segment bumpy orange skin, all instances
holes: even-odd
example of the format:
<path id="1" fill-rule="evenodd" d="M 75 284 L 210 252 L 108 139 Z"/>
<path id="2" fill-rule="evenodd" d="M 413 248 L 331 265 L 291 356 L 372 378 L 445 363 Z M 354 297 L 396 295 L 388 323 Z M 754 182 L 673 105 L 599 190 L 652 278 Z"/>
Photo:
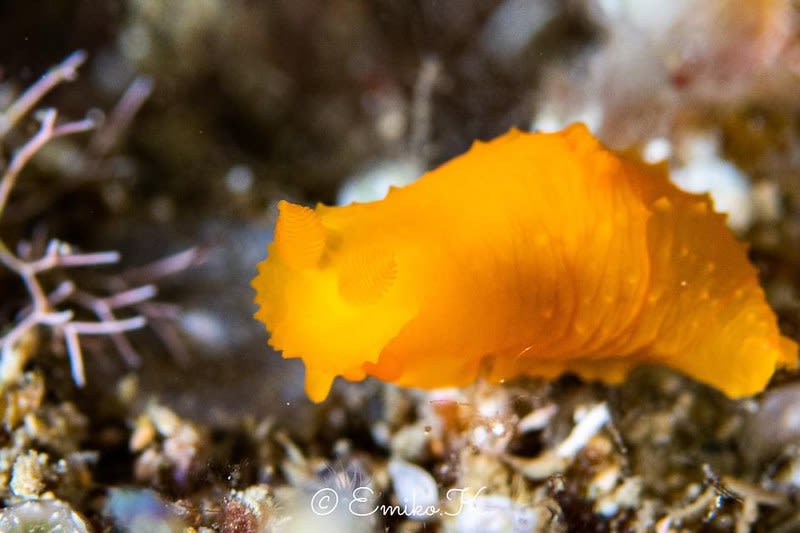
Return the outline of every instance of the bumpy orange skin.
<path id="1" fill-rule="evenodd" d="M 743 245 L 727 230 L 722 215 L 714 213 L 708 197 L 682 192 L 669 182 L 664 166 L 649 166 L 606 149 L 580 124 L 555 134 L 525 133 L 514 130 L 488 143 L 477 143 L 467 152 L 378 202 L 340 207 L 319 206 L 314 210 L 282 201 L 274 239 L 253 283 L 260 308 L 256 315 L 271 332 L 270 344 L 289 358 L 302 357 L 306 367 L 306 390 L 312 401 L 324 400 L 336 375 L 355 381 L 370 375 L 402 385 L 427 388 L 468 385 L 481 373 L 496 381 L 520 375 L 551 377 L 567 372 L 616 384 L 636 365 L 653 362 L 675 368 L 736 398 L 762 391 L 777 368 L 797 366 L 797 344 L 781 336 Z"/>

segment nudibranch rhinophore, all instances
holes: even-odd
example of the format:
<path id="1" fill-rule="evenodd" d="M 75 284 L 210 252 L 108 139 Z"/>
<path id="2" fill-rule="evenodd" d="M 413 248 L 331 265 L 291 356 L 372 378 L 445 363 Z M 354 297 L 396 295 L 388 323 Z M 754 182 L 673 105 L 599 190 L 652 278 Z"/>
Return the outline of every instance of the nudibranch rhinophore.
<path id="1" fill-rule="evenodd" d="M 467 385 L 481 375 L 496 381 L 521 375 L 552 377 L 568 372 L 609 383 L 619 383 L 633 367 L 647 362 L 672 367 L 735 398 L 763 391 L 776 369 L 797 367 L 797 344 L 781 335 L 743 245 L 726 229 L 724 216 L 714 212 L 709 196 L 684 193 L 669 182 L 666 165 L 650 165 L 603 147 L 583 125 L 574 125 L 557 134 L 529 133 L 513 130 L 487 143 L 477 142 L 466 152 L 379 201 L 333 208 L 319 204 L 315 210 L 281 200 L 274 239 L 254 281 L 258 318 L 269 328 L 271 345 L 288 358 L 302 357 L 306 368 L 306 392 L 313 401 L 324 400 L 336 375 L 357 381 L 369 375 L 404 386 L 429 388 Z"/>

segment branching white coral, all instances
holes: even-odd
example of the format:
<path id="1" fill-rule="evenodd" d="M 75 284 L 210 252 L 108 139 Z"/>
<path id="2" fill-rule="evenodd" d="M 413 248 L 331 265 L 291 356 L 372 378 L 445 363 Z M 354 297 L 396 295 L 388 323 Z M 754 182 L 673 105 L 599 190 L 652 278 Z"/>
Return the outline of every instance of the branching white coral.
<path id="1" fill-rule="evenodd" d="M 581 413 L 576 413 L 576 423 L 569 435 L 563 441 L 553 448 L 546 450 L 539 456 L 529 459 L 522 459 L 506 455 L 505 460 L 525 476 L 530 479 L 544 479 L 565 469 L 578 453 L 589 444 L 590 440 L 611 421 L 611 415 L 606 403 L 602 402 L 589 407 Z"/>
<path id="2" fill-rule="evenodd" d="M 55 269 L 116 263 L 120 255 L 113 251 L 83 254 L 75 252 L 68 244 L 52 239 L 39 257 L 30 257 L 30 249 L 16 254 L 0 238 L 0 262 L 21 279 L 31 300 L 31 305 L 22 310 L 20 319 L 0 340 L 2 352 L 2 369 L 21 368 L 22 364 L 10 364 L 9 359 L 19 356 L 14 349 L 21 339 L 38 326 L 46 326 L 64 337 L 73 378 L 80 387 L 86 383 L 79 335 L 109 335 L 130 364 L 138 360 L 133 349 L 120 333 L 143 327 L 146 321 L 142 315 L 119 319 L 113 314 L 113 310 L 139 303 L 151 297 L 155 292 L 153 285 L 146 285 L 101 298 L 79 290 L 70 282 L 64 282 L 48 295 L 40 278 L 41 274 Z M 15 151 L 0 175 L 0 215 L 1 217 L 22 170 L 47 143 L 58 137 L 95 129 L 97 125 L 92 118 L 57 123 L 58 114 L 55 109 L 44 109 L 36 117 L 40 124 L 38 131 Z M 86 58 L 86 54 L 78 50 L 53 67 L 0 114 L 0 143 L 50 90 L 63 82 L 75 79 L 77 70 Z M 94 312 L 98 318 L 97 322 L 76 321 L 74 309 L 59 309 L 58 305 L 67 300 L 72 300 Z M 128 103 L 127 107 L 138 107 Z"/>

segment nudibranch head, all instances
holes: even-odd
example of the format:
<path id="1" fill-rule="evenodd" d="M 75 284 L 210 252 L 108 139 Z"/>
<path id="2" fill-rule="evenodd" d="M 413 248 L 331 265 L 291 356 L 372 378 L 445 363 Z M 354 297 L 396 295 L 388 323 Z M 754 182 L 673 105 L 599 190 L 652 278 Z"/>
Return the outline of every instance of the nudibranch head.
<path id="1" fill-rule="evenodd" d="M 777 368 L 796 368 L 797 344 L 781 335 L 743 245 L 729 231 L 707 196 L 683 192 L 669 182 L 665 166 L 651 166 L 605 148 L 580 124 L 554 134 L 510 132 L 487 143 L 475 143 L 469 151 L 376 202 L 339 207 L 316 206 L 316 210 L 281 201 L 274 239 L 253 283 L 259 310 L 255 316 L 269 328 L 271 345 L 288 357 L 302 357 L 306 367 L 306 390 L 312 401 L 324 400 L 336 375 L 355 381 L 370 375 L 402 385 L 429 388 L 469 384 L 482 372 L 495 381 L 520 375 L 551 377 L 567 372 L 609 383 L 620 382 L 633 367 L 646 362 L 673 367 L 736 398 L 761 392 Z"/>

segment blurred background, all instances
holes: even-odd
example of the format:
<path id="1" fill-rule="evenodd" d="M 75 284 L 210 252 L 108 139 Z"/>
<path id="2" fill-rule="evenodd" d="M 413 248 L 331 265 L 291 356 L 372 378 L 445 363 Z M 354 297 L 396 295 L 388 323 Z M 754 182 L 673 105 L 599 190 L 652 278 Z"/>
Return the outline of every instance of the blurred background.
<path id="1" fill-rule="evenodd" d="M 120 250 L 125 267 L 139 266 L 196 245 L 202 249 L 205 263 L 159 282 L 161 295 L 183 307 L 169 352 L 140 333 L 132 336 L 147 355 L 141 382 L 198 417 L 223 419 L 241 409 L 262 413 L 302 400 L 302 369 L 294 361 L 279 363 L 266 347 L 264 330 L 250 318 L 252 294 L 248 284 L 270 238 L 276 200 L 283 198 L 312 203 L 378 198 L 390 183 L 401 184 L 466 149 L 474 139 L 488 139 L 513 127 L 553 130 L 580 119 L 613 148 L 632 148 L 648 161 L 668 160 L 680 185 L 695 191 L 712 190 L 717 208 L 729 212 L 731 227 L 751 241 L 788 333 L 796 333 L 797 275 L 800 250 L 798 121 L 800 58 L 796 5 L 788 0 L 673 2 L 621 0 L 435 0 L 404 2 L 385 0 L 170 0 L 5 0 L 0 5 L 0 97 L 9 98 L 75 49 L 89 52 L 76 82 L 59 87 L 45 101 L 73 119 L 101 110 L 109 114 L 128 89 L 128 119 L 116 117 L 114 134 L 101 139 L 76 136 L 48 147 L 20 183 L 3 222 L 3 231 L 23 238 L 42 231 L 84 248 Z M 101 369 L 90 363 L 90 374 L 113 375 L 123 370 L 111 359 Z M 95 160 L 89 173 L 81 159 Z"/>
<path id="2" fill-rule="evenodd" d="M 474 139 L 488 139 L 513 127 L 553 130 L 580 119 L 613 148 L 632 148 L 648 161 L 669 160 L 677 183 L 693 191 L 712 191 L 718 209 L 728 212 L 731 227 L 750 240 L 786 332 L 797 335 L 797 269 L 800 258 L 800 153 L 797 145 L 800 60 L 796 5 L 788 0 L 673 2 L 618 0 L 436 0 L 405 2 L 386 0 L 169 0 L 5 0 L 0 5 L 0 96 L 7 100 L 72 51 L 83 48 L 89 55 L 76 82 L 58 87 L 45 101 L 73 119 L 102 110 L 114 128 L 106 136 L 74 136 L 48 146 L 22 179 L 2 222 L 4 235 L 27 238 L 39 231 L 85 248 L 120 250 L 124 267 L 136 267 L 196 246 L 203 263 L 159 282 L 161 297 L 183 307 L 165 346 L 144 333 L 132 337 L 148 361 L 142 368 L 142 383 L 192 415 L 220 421 L 241 410 L 264 414 L 303 401 L 302 370 L 296 362 L 281 362 L 267 349 L 265 331 L 251 319 L 252 295 L 248 283 L 269 242 L 275 202 L 282 197 L 312 203 L 378 198 L 390 183 L 401 184 L 466 149 Z M 125 369 L 108 357 L 102 366 L 90 362 L 90 386 Z M 122 98 L 123 116 L 114 116 L 112 110 Z"/>

